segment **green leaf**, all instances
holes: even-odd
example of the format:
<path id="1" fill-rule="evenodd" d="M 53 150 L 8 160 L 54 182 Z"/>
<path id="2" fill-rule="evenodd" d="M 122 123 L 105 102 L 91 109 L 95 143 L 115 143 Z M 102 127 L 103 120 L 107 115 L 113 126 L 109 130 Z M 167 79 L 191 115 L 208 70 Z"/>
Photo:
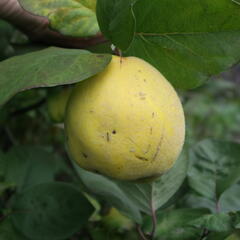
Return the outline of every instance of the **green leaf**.
<path id="1" fill-rule="evenodd" d="M 202 208 L 209 209 L 212 213 L 216 212 L 216 207 L 217 209 L 216 202 L 210 199 L 200 196 L 195 193 L 188 192 L 181 201 L 180 203 L 181 207 L 196 208 Z"/>
<path id="2" fill-rule="evenodd" d="M 111 0 L 113 1 L 105 0 L 97 0 L 97 17 L 98 21 L 101 31 L 113 44 L 117 46 L 122 50 L 124 50 L 128 48 L 133 39 L 135 30 L 135 19 L 133 11 L 133 6 L 137 0 Z"/>
<path id="3" fill-rule="evenodd" d="M 81 179 L 84 184 L 90 192 L 95 194 L 100 197 L 114 206 L 130 218 L 139 223 L 141 223 L 142 220 L 141 215 L 139 210 L 136 206 L 134 202 L 130 199 L 128 197 L 118 185 L 113 181 L 103 176 L 86 171 L 79 167 L 74 163 L 73 163 L 75 168 Z"/>
<path id="4" fill-rule="evenodd" d="M 150 214 L 152 210 L 150 205 L 156 210 L 165 204 L 177 191 L 180 187 L 184 180 L 186 176 L 188 162 L 184 152 L 183 152 L 178 159 L 173 167 L 167 172 L 155 181 L 151 183 L 139 184 L 128 183 L 120 182 L 119 185 L 123 189 L 127 196 L 131 198 L 140 209 L 146 213 Z"/>
<path id="5" fill-rule="evenodd" d="M 214 214 L 211 214 L 205 215 L 191 222 L 191 225 L 200 228 L 205 228 L 209 230 L 209 231 L 222 232 L 226 232 L 232 230 L 233 228 L 232 218 L 228 214 L 222 213 L 218 213 Z"/>
<path id="6" fill-rule="evenodd" d="M 0 61 L 14 54 L 14 50 L 10 42 L 13 34 L 14 28 L 8 23 L 0 19 Z"/>
<path id="7" fill-rule="evenodd" d="M 239 202 L 240 196 L 240 190 L 239 192 L 240 187 L 240 183 L 238 183 L 233 185 L 228 189 L 221 195 L 218 203 L 219 209 L 223 212 L 235 212 L 240 210 L 240 200 Z"/>
<path id="8" fill-rule="evenodd" d="M 88 220 L 94 210 L 92 206 L 79 190 L 70 184 L 64 183 L 46 183 L 44 184 L 36 185 L 30 188 L 26 191 L 20 194 L 16 195 L 12 204 L 13 213 L 11 216 L 14 224 L 18 230 L 31 239 L 36 240 L 48 240 L 66 239 L 79 230 Z"/>
<path id="9" fill-rule="evenodd" d="M 210 199 L 214 200 L 216 202 L 223 193 L 233 185 L 237 183 L 240 179 L 240 144 L 230 142 L 211 140 L 205 140 L 197 144 L 198 145 L 191 151 L 190 158 L 190 165 L 188 173 L 188 177 L 190 186 L 197 192 L 203 196 Z"/>
<path id="10" fill-rule="evenodd" d="M 199 229 L 189 224 L 190 223 L 196 219 L 207 213 L 207 210 L 201 209 L 174 209 L 176 210 L 163 211 L 159 211 L 157 217 L 158 224 L 157 225 L 156 232 L 156 236 L 158 239 L 165 240 L 188 240 L 199 239 L 201 235 L 201 229 Z M 148 223 L 147 229 L 151 231 L 151 226 L 152 224 L 150 220 Z"/>
<path id="11" fill-rule="evenodd" d="M 12 223 L 9 218 L 8 218 L 3 221 L 0 222 L 0 239 L 3 240 L 30 240 L 24 237 L 24 236 L 15 229 Z"/>
<path id="12" fill-rule="evenodd" d="M 39 51 L 37 51 L 20 56 L 13 57 L 0 63 L 0 105 L 4 104 L 9 99 L 18 92 L 32 88 L 41 87 L 48 87 L 73 83 L 81 81 L 94 75 L 103 70 L 110 61 L 112 57 L 109 55 L 93 54 L 84 50 L 70 49 L 64 49 L 53 47 L 52 47 Z"/>
<path id="13" fill-rule="evenodd" d="M 133 55 L 144 59 L 157 68 L 175 87 L 187 89 L 196 87 L 202 84 L 212 76 L 220 73 L 228 69 L 240 60 L 240 53 L 239 49 L 240 43 L 240 28 L 239 24 L 240 18 L 239 12 L 240 6 L 232 1 L 222 0 L 213 1 L 205 0 L 200 1 L 196 0 L 184 0 L 180 1 L 170 0 L 152 0 L 150 5 L 148 0 L 140 0 L 134 6 L 134 12 L 137 24 L 133 42 L 125 55 Z M 117 34 L 118 28 L 113 28 L 111 35 Z M 131 21 L 130 15 L 127 20 Z"/>
<path id="14" fill-rule="evenodd" d="M 141 224 L 141 217 L 140 212 L 144 212 L 150 215 L 152 210 L 156 210 L 166 203 L 178 189 L 181 185 L 186 175 L 187 167 L 187 160 L 183 154 L 177 161 L 173 168 L 166 173 L 162 175 L 159 179 L 151 183 L 146 183 L 138 184 L 131 182 L 127 182 L 111 180 L 103 176 L 97 174 L 91 173 L 82 169 L 75 164 L 74 165 L 76 168 L 81 179 L 87 188 L 93 193 L 102 197 L 112 205 L 137 222 Z"/>
<path id="15" fill-rule="evenodd" d="M 229 237 L 225 238 L 225 240 L 240 240 L 240 235 L 237 231 L 236 233 L 231 234 Z"/>
<path id="16" fill-rule="evenodd" d="M 14 184 L 20 192 L 23 189 L 39 183 L 54 181 L 54 176 L 56 172 L 58 164 L 60 160 L 57 156 L 45 150 L 44 148 L 35 146 L 18 146 L 11 149 L 8 153 L 4 155 L 5 167 L 5 181 Z"/>
<path id="17" fill-rule="evenodd" d="M 95 10 L 96 10 L 96 0 L 43 0 L 39 1 L 31 0 L 19 0 L 20 4 L 27 10 L 37 15 L 43 16 L 47 17 L 50 21 L 50 27 L 58 31 L 64 35 L 68 35 L 76 37 L 84 37 L 96 35 L 99 31 Z"/>

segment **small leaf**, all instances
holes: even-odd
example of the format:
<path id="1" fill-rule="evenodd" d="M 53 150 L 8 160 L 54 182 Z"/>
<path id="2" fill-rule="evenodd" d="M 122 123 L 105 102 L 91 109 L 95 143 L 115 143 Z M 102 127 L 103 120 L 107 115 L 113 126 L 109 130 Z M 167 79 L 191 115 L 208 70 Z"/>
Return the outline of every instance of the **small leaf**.
<path id="1" fill-rule="evenodd" d="M 191 152 L 190 157 L 190 165 L 188 174 L 189 178 L 189 183 L 192 188 L 197 192 L 203 196 L 213 200 L 217 201 L 222 194 L 229 188 L 240 180 L 240 144 L 229 142 L 210 140 L 204 140 L 197 145 Z"/>
<path id="2" fill-rule="evenodd" d="M 96 35 L 99 31 L 95 10 L 96 8 L 96 0 L 61 0 L 63 1 L 55 0 L 43 0 L 39 1 L 29 0 L 19 0 L 20 4 L 27 10 L 37 15 L 48 17 L 50 21 L 50 27 L 56 30 L 65 35 L 68 35 L 76 37 L 84 37 Z"/>
<path id="3" fill-rule="evenodd" d="M 22 193 L 15 196 L 12 205 L 13 213 L 11 217 L 16 228 L 20 231 L 27 237 L 34 240 L 49 240 L 66 239 L 79 230 L 88 220 L 94 210 L 89 202 L 78 189 L 67 183 L 46 183 L 44 184 L 35 185 Z"/>
<path id="4" fill-rule="evenodd" d="M 220 232 L 225 232 L 229 231 L 233 229 L 232 222 L 232 218 L 228 214 L 222 213 L 217 213 L 215 214 L 211 214 L 205 215 L 195 220 L 190 223 L 191 225 L 200 228 L 205 228 L 211 231 Z"/>
<path id="5" fill-rule="evenodd" d="M 137 0 L 111 0 L 113 1 L 105 0 L 97 0 L 97 17 L 100 28 L 102 32 L 113 44 L 117 46 L 122 50 L 126 50 L 132 42 L 134 36 L 135 28 L 136 22 L 135 24 L 135 19 L 133 11 L 133 6 Z"/>
<path id="6" fill-rule="evenodd" d="M 10 58 L 0 63 L 0 106 L 3 104 L 18 92 L 32 88 L 41 87 L 50 87 L 60 85 L 76 83 L 92 76 L 103 70 L 110 61 L 112 56 L 108 55 L 94 54 L 84 50 L 70 49 L 64 49 L 53 47 L 51 47 L 40 51 L 37 51 L 20 56 Z"/>

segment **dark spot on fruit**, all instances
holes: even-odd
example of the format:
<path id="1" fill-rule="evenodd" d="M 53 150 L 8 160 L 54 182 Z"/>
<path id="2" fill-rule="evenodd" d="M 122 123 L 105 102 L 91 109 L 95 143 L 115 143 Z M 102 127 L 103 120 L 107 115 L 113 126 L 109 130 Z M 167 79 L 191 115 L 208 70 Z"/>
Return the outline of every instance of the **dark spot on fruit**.
<path id="1" fill-rule="evenodd" d="M 82 154 L 85 159 L 86 158 L 88 157 L 87 154 L 86 155 L 83 151 Z"/>
<path id="2" fill-rule="evenodd" d="M 152 135 L 153 129 L 151 126 L 150 131 L 151 136 Z"/>
<path id="3" fill-rule="evenodd" d="M 149 161 L 147 160 L 149 159 L 142 156 L 136 155 L 134 156 L 140 160 L 145 161 Z"/>
<path id="4" fill-rule="evenodd" d="M 146 82 L 146 79 L 143 79 L 144 82 Z"/>
<path id="5" fill-rule="evenodd" d="M 114 130 L 113 129 L 112 134 L 116 134 L 116 130 Z"/>
<path id="6" fill-rule="evenodd" d="M 110 137 L 108 131 L 106 135 L 107 139 L 107 143 L 108 142 L 110 141 Z"/>
<path id="7" fill-rule="evenodd" d="M 138 72 L 143 72 L 140 70 L 138 70 Z"/>

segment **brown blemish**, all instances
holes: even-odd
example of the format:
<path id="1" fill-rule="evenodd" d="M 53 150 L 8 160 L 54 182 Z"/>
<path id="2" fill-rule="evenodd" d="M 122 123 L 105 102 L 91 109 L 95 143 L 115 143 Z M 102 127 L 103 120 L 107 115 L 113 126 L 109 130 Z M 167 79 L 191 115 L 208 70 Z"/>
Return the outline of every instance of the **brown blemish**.
<path id="1" fill-rule="evenodd" d="M 112 134 L 116 134 L 116 130 L 114 130 L 113 129 Z"/>
<path id="2" fill-rule="evenodd" d="M 152 118 L 154 118 L 155 114 L 156 113 L 152 112 Z"/>
<path id="3" fill-rule="evenodd" d="M 134 156 L 140 160 L 145 161 L 149 161 L 147 160 L 149 159 L 142 156 L 136 155 Z"/>
<path id="4" fill-rule="evenodd" d="M 151 136 L 153 132 L 153 128 L 151 126 L 150 130 L 150 134 Z"/>
<path id="5" fill-rule="evenodd" d="M 145 150 L 144 154 L 147 154 L 149 151 L 151 147 L 151 145 L 149 144 L 146 151 Z"/>
<path id="6" fill-rule="evenodd" d="M 153 162 L 155 160 L 160 150 L 164 136 L 164 131 L 162 131 L 162 134 L 160 138 L 159 142 L 157 146 L 157 148 L 152 160 Z"/>
<path id="7" fill-rule="evenodd" d="M 143 79 L 144 82 L 146 82 L 146 79 Z"/>
<path id="8" fill-rule="evenodd" d="M 86 158 L 88 157 L 87 154 L 86 155 L 83 151 L 82 154 L 85 159 Z"/>
<path id="9" fill-rule="evenodd" d="M 109 132 L 107 132 L 106 137 L 107 138 L 107 142 L 111 141 L 110 140 Z"/>

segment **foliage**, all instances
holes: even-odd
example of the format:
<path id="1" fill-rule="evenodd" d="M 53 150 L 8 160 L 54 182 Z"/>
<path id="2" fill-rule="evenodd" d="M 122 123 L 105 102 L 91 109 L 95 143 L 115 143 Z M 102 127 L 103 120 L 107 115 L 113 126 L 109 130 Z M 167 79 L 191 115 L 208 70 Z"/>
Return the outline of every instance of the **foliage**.
<path id="1" fill-rule="evenodd" d="M 240 5 L 235 1 L 197 1 L 151 0 L 151 4 L 146 0 L 62 0 L 46 1 L 20 0 L 20 4 L 30 12 L 47 17 L 50 22 L 49 26 L 62 34 L 77 37 L 97 37 L 100 30 L 107 39 L 105 43 L 90 47 L 86 46 L 88 50 L 60 48 L 30 43 L 25 36 L 8 23 L 0 19 L 0 206 L 0 239 L 9 240 L 45 240 L 64 239 L 73 240 L 138 239 L 135 227 L 148 239 L 153 235 L 160 240 L 186 240 L 201 239 L 234 240 L 240 239 L 239 229 L 240 225 L 240 127 L 240 94 L 238 82 L 218 74 L 227 70 L 240 59 L 240 34 L 239 15 Z M 126 56 L 132 55 L 140 57 L 154 65 L 178 90 L 185 110 L 187 135 L 184 150 L 172 169 L 153 182 L 140 183 L 116 181 L 84 170 L 73 164 L 67 155 L 65 149 L 64 124 L 54 124 L 48 114 L 47 97 L 62 89 L 61 85 L 69 85 L 84 80 L 103 70 L 111 60 L 111 43 L 118 47 L 117 51 Z M 111 220 L 111 211 L 114 207 L 121 218 Z M 111 221 L 118 224 L 113 227 L 109 225 Z M 192 89 L 187 91 L 179 89 Z"/>

